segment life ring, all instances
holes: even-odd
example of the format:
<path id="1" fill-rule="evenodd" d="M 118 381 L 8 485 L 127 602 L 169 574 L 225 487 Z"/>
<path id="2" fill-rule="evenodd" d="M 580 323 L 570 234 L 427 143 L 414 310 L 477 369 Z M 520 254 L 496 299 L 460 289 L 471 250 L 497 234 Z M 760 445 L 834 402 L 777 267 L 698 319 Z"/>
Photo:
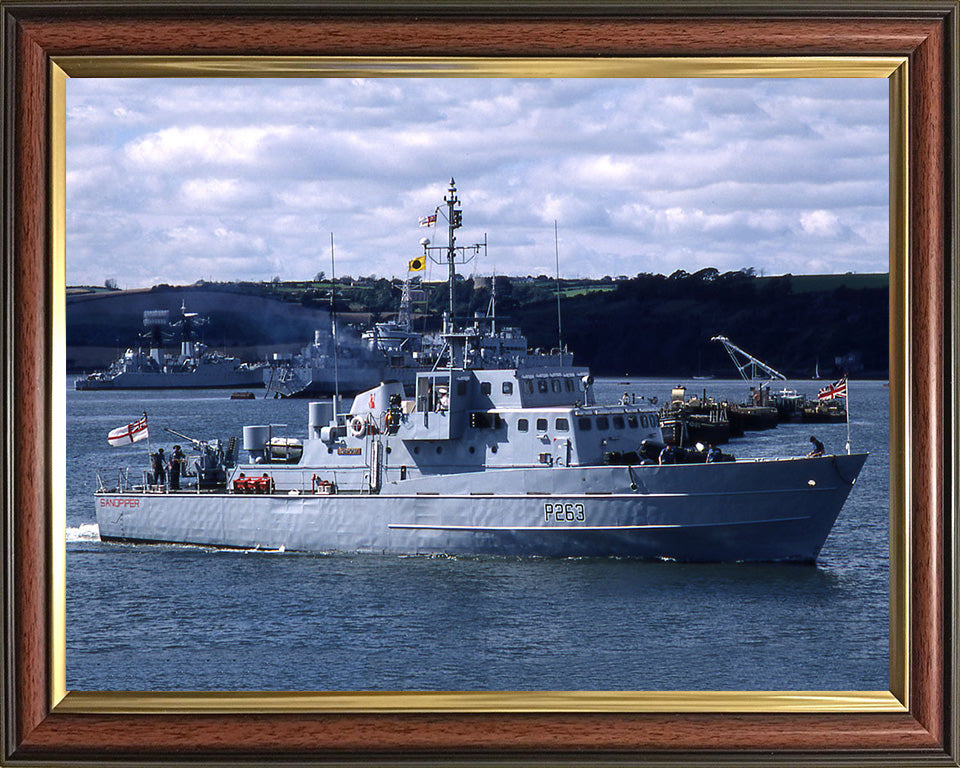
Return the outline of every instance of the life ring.
<path id="1" fill-rule="evenodd" d="M 351 419 L 349 427 L 352 436 L 359 437 L 365 433 L 366 429 L 366 421 L 360 416 L 356 416 Z"/>

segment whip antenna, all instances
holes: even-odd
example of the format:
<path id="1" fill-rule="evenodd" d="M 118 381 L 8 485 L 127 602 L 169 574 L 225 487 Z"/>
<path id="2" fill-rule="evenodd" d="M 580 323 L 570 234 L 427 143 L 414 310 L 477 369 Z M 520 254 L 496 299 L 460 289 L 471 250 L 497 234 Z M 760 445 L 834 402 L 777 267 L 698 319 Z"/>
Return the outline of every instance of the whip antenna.
<path id="1" fill-rule="evenodd" d="M 337 333 L 336 317 L 335 294 L 336 281 L 335 272 L 334 237 L 333 231 L 330 235 L 331 249 L 331 292 L 330 303 L 331 327 L 333 343 L 334 359 L 334 404 L 333 408 L 335 420 L 338 414 L 340 397 L 339 392 L 338 338 Z"/>
<path id="2" fill-rule="evenodd" d="M 561 320 L 561 289 L 559 259 L 558 228 L 557 220 L 555 220 L 555 244 L 556 266 L 556 284 L 557 306 L 558 340 L 558 351 L 560 358 L 560 364 L 562 368 L 563 362 L 562 327 Z"/>

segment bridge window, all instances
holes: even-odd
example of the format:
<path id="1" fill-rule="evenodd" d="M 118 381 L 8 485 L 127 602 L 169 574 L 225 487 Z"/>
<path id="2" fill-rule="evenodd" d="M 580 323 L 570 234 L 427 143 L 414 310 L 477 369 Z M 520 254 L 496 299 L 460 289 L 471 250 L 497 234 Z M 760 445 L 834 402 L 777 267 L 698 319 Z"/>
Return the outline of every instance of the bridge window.
<path id="1" fill-rule="evenodd" d="M 548 423 L 546 418 L 538 418 L 536 422 L 536 427 L 538 432 L 546 432 Z"/>
<path id="2" fill-rule="evenodd" d="M 533 382 L 529 379 L 522 380 L 523 387 L 523 391 L 527 394 L 532 394 L 534 390 L 533 389 Z"/>
<path id="3" fill-rule="evenodd" d="M 578 420 L 578 426 L 581 431 L 590 431 L 592 427 L 592 423 L 590 417 L 580 417 Z"/>
<path id="4" fill-rule="evenodd" d="M 564 432 L 569 431 L 569 424 L 568 419 L 562 417 L 555 419 L 555 430 Z"/>
<path id="5" fill-rule="evenodd" d="M 633 429 L 637 429 L 639 425 L 636 415 L 627 415 L 627 424 L 629 428 Z"/>
<path id="6" fill-rule="evenodd" d="M 625 425 L 624 420 L 622 416 L 614 416 L 612 419 L 614 428 L 620 430 L 624 429 Z"/>
<path id="7" fill-rule="evenodd" d="M 565 387 L 567 392 L 571 392 L 575 391 L 574 381 L 571 377 L 567 377 L 564 379 L 565 383 Z"/>
<path id="8" fill-rule="evenodd" d="M 479 411 L 474 411 L 469 414 L 469 423 L 471 428 L 484 429 L 493 429 L 500 428 L 504 422 L 498 413 L 490 413 Z"/>
<path id="9" fill-rule="evenodd" d="M 483 381 L 480 385 L 480 390 L 481 394 L 486 395 L 491 395 L 491 383 L 488 381 Z"/>
<path id="10" fill-rule="evenodd" d="M 558 393 L 562 391 L 562 387 L 560 379 L 553 379 L 551 382 L 553 392 Z"/>
<path id="11" fill-rule="evenodd" d="M 465 396 L 467 392 L 467 381 L 457 381 L 457 387 L 456 391 L 458 396 Z"/>
<path id="12" fill-rule="evenodd" d="M 502 384 L 502 393 L 506 395 L 511 395 L 513 392 L 513 383 L 509 381 L 504 381 Z"/>
<path id="13" fill-rule="evenodd" d="M 599 430 L 609 430 L 609 419 L 605 416 L 599 416 L 597 419 L 597 426 Z"/>
<path id="14" fill-rule="evenodd" d="M 544 379 L 539 379 L 537 383 L 539 393 L 546 393 L 549 391 L 547 381 Z"/>
<path id="15" fill-rule="evenodd" d="M 529 429 L 529 425 L 528 420 L 524 418 L 520 418 L 517 422 L 517 427 L 518 431 L 523 432 L 527 432 Z"/>

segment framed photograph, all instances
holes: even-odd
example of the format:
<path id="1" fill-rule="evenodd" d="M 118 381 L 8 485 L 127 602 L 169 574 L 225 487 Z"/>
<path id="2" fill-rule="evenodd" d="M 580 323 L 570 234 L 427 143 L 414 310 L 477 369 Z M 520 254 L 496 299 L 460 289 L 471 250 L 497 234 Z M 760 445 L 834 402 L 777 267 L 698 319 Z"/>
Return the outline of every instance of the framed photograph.
<path id="1" fill-rule="evenodd" d="M 31 4 L 1 1 L 4 42 L 4 419 L 5 423 L 4 760 L 25 764 L 71 761 L 340 762 L 549 762 L 899 764 L 910 760 L 958 765 L 956 602 L 957 372 L 956 367 L 957 3 L 885 6 L 882 14 L 867 4 L 707 7 L 538 4 L 492 9 L 470 4 L 440 6 L 253 5 Z M 66 109 L 69 78 L 438 78 L 868 78 L 885 82 L 889 105 L 889 504 L 889 684 L 887 690 L 634 691 L 629 684 L 483 692 L 391 689 L 247 692 L 70 690 L 66 660 L 66 407 L 62 390 L 66 372 Z M 808 226 L 831 227 L 827 210 Z M 269 649 L 253 649 L 255 656 L 268 663 Z"/>

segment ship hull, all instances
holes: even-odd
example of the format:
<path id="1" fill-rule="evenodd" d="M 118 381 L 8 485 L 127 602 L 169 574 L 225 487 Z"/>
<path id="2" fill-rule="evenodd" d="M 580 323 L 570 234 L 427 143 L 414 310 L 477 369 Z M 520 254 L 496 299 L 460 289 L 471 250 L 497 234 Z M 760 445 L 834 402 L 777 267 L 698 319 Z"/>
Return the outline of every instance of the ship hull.
<path id="1" fill-rule="evenodd" d="M 393 369 L 379 368 L 366 371 L 345 371 L 339 379 L 322 372 L 307 372 L 299 375 L 286 382 L 271 382 L 268 375 L 265 382 L 261 381 L 261 386 L 266 386 L 268 390 L 278 392 L 281 396 L 291 398 L 307 398 L 330 397 L 337 394 L 352 395 L 378 385 L 382 381 L 400 380 L 407 388 L 412 387 L 415 372 L 397 371 Z"/>
<path id="2" fill-rule="evenodd" d="M 815 562 L 866 457 L 861 455 L 696 465 L 499 470 L 390 483 L 378 494 L 321 494 L 289 492 L 281 494 L 247 495 L 228 493 L 98 493 L 95 500 L 100 536 L 105 540 L 190 544 L 223 547 L 316 552 L 421 555 L 482 555 L 562 557 L 620 557 L 698 562 L 768 561 Z"/>
<path id="3" fill-rule="evenodd" d="M 187 372 L 124 372 L 108 378 L 81 378 L 76 380 L 75 387 L 78 391 L 97 390 L 132 390 L 179 389 L 260 388 L 264 386 L 262 373 L 258 368 L 247 371 L 202 370 Z"/>

